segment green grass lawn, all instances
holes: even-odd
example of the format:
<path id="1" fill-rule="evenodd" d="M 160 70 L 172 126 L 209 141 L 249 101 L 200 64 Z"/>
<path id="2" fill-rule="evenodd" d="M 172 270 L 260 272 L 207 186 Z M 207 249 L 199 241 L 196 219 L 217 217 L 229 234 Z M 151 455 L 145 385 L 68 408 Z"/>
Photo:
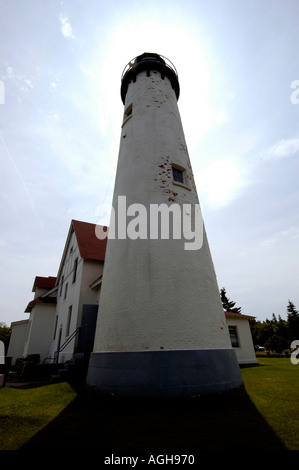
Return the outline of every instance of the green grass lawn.
<path id="1" fill-rule="evenodd" d="M 267 422 L 289 449 L 299 450 L 299 365 L 292 364 L 289 358 L 258 358 L 259 367 L 241 369 L 245 386 L 251 400 Z"/>
<path id="2" fill-rule="evenodd" d="M 18 449 L 31 450 L 96 450 L 106 454 L 119 452 L 128 454 L 164 452 L 189 453 L 204 450 L 233 450 L 237 447 L 245 449 L 271 449 L 276 450 L 299 449 L 299 365 L 293 365 L 289 358 L 259 358 L 259 366 L 241 369 L 244 382 L 244 387 L 222 394 L 208 397 L 179 399 L 136 399 L 105 396 L 83 387 L 77 391 L 66 382 L 24 389 L 5 387 L 0 390 L 0 450 Z"/>
<path id="3" fill-rule="evenodd" d="M 9 450 L 18 449 L 34 435 L 43 428 L 66 408 L 69 403 L 76 397 L 76 393 L 68 383 L 61 383 L 41 387 L 20 389 L 7 387 L 0 389 L 0 450 Z"/>

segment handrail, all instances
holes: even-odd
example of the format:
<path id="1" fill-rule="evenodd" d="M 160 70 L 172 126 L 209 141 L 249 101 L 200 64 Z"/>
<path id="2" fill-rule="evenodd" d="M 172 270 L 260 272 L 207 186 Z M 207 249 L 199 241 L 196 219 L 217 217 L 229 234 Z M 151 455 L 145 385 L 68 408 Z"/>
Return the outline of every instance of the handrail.
<path id="1" fill-rule="evenodd" d="M 48 357 L 44 359 L 43 364 L 48 359 L 52 359 L 55 361 L 53 362 L 58 362 L 58 357 L 60 352 L 65 349 L 65 348 L 75 337 L 79 332 L 82 327 L 81 326 L 74 330 L 74 331 L 67 339 L 54 353 L 54 357 Z"/>
<path id="2" fill-rule="evenodd" d="M 81 328 L 82 327 L 78 327 L 68 338 L 58 349 L 57 352 L 59 351 L 60 353 L 69 343 L 78 333 Z"/>
<path id="3" fill-rule="evenodd" d="M 54 358 L 55 362 L 58 362 L 58 357 L 60 352 L 65 349 L 65 348 L 75 337 L 78 333 L 80 331 L 81 327 L 78 327 L 68 338 L 54 353 Z"/>

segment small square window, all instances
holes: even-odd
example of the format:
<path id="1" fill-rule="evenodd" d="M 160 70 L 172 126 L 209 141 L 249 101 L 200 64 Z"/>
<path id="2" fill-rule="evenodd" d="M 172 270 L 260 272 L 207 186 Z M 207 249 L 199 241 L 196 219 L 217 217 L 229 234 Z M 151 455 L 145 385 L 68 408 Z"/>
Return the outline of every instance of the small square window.
<path id="1" fill-rule="evenodd" d="M 172 168 L 173 180 L 174 181 L 179 183 L 184 184 L 184 176 L 183 174 L 184 170 L 178 168 L 173 166 Z"/>

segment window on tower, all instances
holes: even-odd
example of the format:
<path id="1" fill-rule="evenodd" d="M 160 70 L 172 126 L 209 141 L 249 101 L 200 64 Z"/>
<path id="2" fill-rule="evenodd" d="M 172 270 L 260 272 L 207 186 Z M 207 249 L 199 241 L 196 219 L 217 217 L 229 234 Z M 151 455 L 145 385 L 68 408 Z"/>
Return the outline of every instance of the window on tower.
<path id="1" fill-rule="evenodd" d="M 183 184 L 184 184 L 184 176 L 183 172 L 184 170 L 178 168 L 173 166 L 172 169 L 173 181 L 176 182 Z"/>
<path id="2" fill-rule="evenodd" d="M 132 115 L 133 105 L 132 103 L 125 109 L 123 122 L 122 124 L 122 128 L 125 124 L 131 117 Z"/>
<path id="3" fill-rule="evenodd" d="M 180 186 L 187 190 L 191 191 L 191 189 L 188 183 L 188 179 L 186 173 L 185 168 L 178 164 L 174 163 L 172 163 L 172 178 L 173 184 Z"/>
<path id="4" fill-rule="evenodd" d="M 131 115 L 132 115 L 132 107 L 133 109 L 132 103 L 126 108 L 125 112 L 125 116 L 127 117 Z"/>

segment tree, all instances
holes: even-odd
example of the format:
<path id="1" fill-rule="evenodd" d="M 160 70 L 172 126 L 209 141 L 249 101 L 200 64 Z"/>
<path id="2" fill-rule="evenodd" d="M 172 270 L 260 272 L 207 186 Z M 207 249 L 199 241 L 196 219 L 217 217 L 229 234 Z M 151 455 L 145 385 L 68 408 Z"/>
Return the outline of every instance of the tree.
<path id="1" fill-rule="evenodd" d="M 220 295 L 222 303 L 224 310 L 228 312 L 241 313 L 241 307 L 235 307 L 235 302 L 231 301 L 230 300 L 227 296 L 226 293 L 226 289 L 223 287 L 220 291 Z"/>
<path id="2" fill-rule="evenodd" d="M 296 339 L 298 339 L 299 341 L 299 313 L 296 309 L 294 303 L 289 300 L 288 303 L 287 309 L 288 315 L 287 313 L 288 319 L 288 323 L 289 339 L 292 341 Z"/>
<path id="3" fill-rule="evenodd" d="M 272 315 L 272 320 L 271 320 L 273 324 L 276 324 L 277 323 L 277 319 L 275 314 L 273 312 Z"/>
<path id="4" fill-rule="evenodd" d="M 287 321 L 282 319 L 280 315 L 279 315 L 277 323 L 274 326 L 274 332 L 275 334 L 284 338 L 287 340 L 289 339 L 288 334 L 288 323 Z"/>
<path id="5" fill-rule="evenodd" d="M 284 350 L 289 348 L 289 344 L 288 340 L 276 334 L 275 334 L 269 338 L 266 342 L 264 347 L 268 350 L 272 350 L 280 354 L 284 351 Z"/>
<path id="6" fill-rule="evenodd" d="M 253 320 L 249 322 L 251 330 L 252 337 L 253 339 L 253 343 L 259 345 L 264 346 L 268 339 L 271 338 L 274 334 L 274 330 L 273 325 L 271 322 L 267 321 L 262 322 Z"/>
<path id="7" fill-rule="evenodd" d="M 287 320 L 283 320 L 280 315 L 276 316 L 273 312 L 271 321 L 267 318 L 263 322 L 252 320 L 249 321 L 254 344 L 262 345 L 277 352 L 282 351 L 289 348 L 291 343 L 295 339 L 299 339 L 299 314 L 294 304 L 290 300 L 287 307 L 288 315 Z"/>

